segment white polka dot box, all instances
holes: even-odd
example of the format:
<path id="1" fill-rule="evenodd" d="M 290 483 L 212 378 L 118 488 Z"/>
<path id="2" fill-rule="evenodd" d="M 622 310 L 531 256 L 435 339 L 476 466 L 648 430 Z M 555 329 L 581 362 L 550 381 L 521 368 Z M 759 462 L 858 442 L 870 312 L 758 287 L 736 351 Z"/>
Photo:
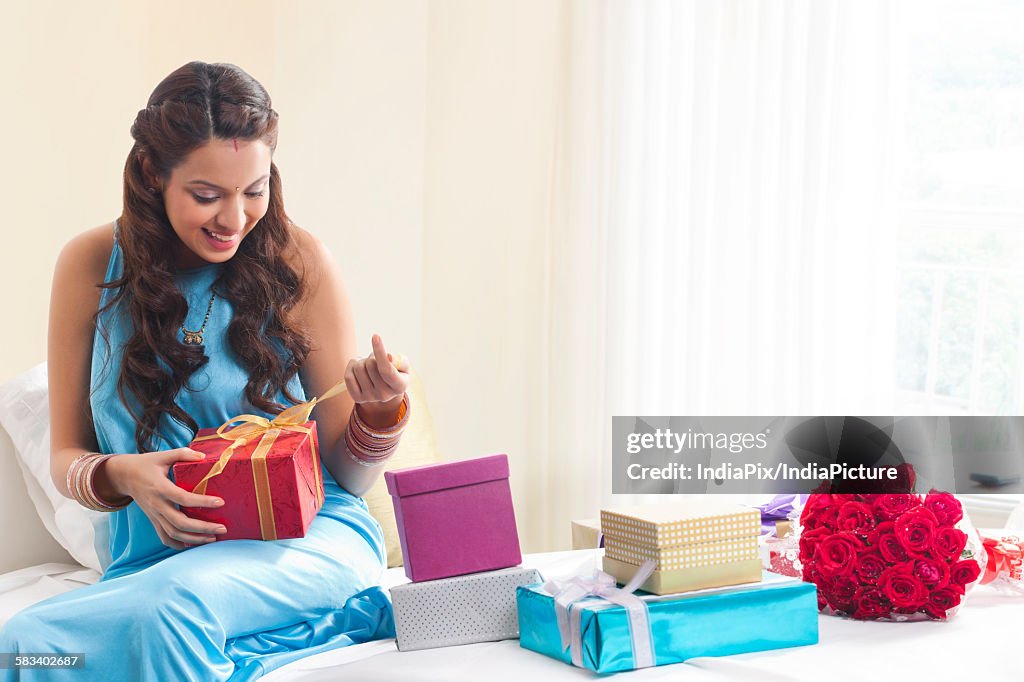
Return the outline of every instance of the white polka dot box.
<path id="1" fill-rule="evenodd" d="M 518 638 L 519 634 L 516 595 L 517 586 L 541 583 L 543 578 L 537 570 L 515 567 L 436 580 L 398 585 L 390 589 L 393 604 L 397 644 L 399 651 L 408 651 Z"/>

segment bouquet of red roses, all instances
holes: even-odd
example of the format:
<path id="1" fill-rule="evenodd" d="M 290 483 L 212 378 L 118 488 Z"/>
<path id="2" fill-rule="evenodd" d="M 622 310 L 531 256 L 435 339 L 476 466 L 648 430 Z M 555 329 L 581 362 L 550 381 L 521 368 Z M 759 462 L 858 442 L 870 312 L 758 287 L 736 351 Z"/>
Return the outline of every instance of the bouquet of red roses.
<path id="1" fill-rule="evenodd" d="M 976 533 L 964 516 L 961 504 L 952 494 L 934 491 L 928 493 L 812 494 L 803 508 L 797 531 L 800 567 L 803 579 L 817 585 L 819 610 L 865 620 L 895 620 L 946 619 L 955 612 L 969 588 L 979 581 L 985 569 L 986 557 Z"/>

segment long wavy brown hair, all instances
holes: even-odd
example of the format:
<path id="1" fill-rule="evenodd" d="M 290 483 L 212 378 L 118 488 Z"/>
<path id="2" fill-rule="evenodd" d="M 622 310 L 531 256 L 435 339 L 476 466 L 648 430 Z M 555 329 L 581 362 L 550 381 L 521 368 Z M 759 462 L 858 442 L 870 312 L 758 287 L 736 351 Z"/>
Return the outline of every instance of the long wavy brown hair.
<path id="1" fill-rule="evenodd" d="M 163 180 L 193 151 L 213 139 L 263 140 L 274 153 L 277 143 L 278 118 L 265 87 L 236 65 L 193 61 L 172 72 L 156 88 L 130 128 L 134 142 L 124 168 L 124 210 L 118 221 L 118 237 L 124 256 L 123 277 L 100 286 L 116 291 L 97 315 L 119 302 L 124 304 L 133 332 L 124 349 L 117 389 L 121 400 L 136 419 L 136 443 L 140 453 L 155 449 L 159 421 L 164 413 L 196 432 L 197 424 L 174 400 L 189 378 L 209 361 L 200 346 L 183 345 L 177 338 L 189 306 L 173 280 L 178 238 L 169 221 L 160 194 L 151 192 L 143 168 L 144 157 Z M 280 173 L 271 162 L 268 212 L 244 239 L 235 255 L 226 263 L 217 286 L 217 294 L 233 303 L 235 312 L 228 329 L 228 342 L 250 376 L 243 394 L 253 406 L 271 414 L 285 408 L 276 399 L 279 392 L 293 403 L 299 400 L 287 390 L 287 383 L 298 371 L 311 351 L 309 338 L 294 316 L 305 290 L 303 273 L 290 265 L 287 256 L 296 249 L 291 222 L 284 210 Z M 129 394 L 137 400 L 138 408 L 132 409 Z"/>

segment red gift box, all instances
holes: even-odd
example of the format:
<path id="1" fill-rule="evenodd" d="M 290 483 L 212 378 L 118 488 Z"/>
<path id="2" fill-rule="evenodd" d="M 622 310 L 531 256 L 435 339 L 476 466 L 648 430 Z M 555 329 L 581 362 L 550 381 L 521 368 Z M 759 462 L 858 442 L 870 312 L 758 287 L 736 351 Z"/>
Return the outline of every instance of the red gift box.
<path id="1" fill-rule="evenodd" d="M 226 502 L 221 508 L 202 508 L 182 507 L 182 511 L 192 518 L 223 524 L 227 529 L 226 533 L 214 536 L 217 540 L 244 539 L 270 540 L 303 537 L 323 503 L 324 495 L 321 475 L 315 422 L 278 425 L 263 419 L 261 424 L 247 423 L 233 429 L 201 429 L 189 447 L 208 455 L 204 460 L 177 462 L 173 468 L 176 485 L 188 491 L 221 497 Z"/>

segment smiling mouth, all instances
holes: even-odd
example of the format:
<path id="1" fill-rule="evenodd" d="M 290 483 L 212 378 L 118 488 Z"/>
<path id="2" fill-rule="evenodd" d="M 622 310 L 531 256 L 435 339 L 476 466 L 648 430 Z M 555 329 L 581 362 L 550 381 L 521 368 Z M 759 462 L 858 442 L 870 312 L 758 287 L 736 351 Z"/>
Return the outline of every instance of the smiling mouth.
<path id="1" fill-rule="evenodd" d="M 224 243 L 229 243 L 235 240 L 238 235 L 236 234 L 226 236 L 219 233 L 213 232 L 205 228 L 202 228 L 205 233 L 209 236 L 217 241 Z"/>

